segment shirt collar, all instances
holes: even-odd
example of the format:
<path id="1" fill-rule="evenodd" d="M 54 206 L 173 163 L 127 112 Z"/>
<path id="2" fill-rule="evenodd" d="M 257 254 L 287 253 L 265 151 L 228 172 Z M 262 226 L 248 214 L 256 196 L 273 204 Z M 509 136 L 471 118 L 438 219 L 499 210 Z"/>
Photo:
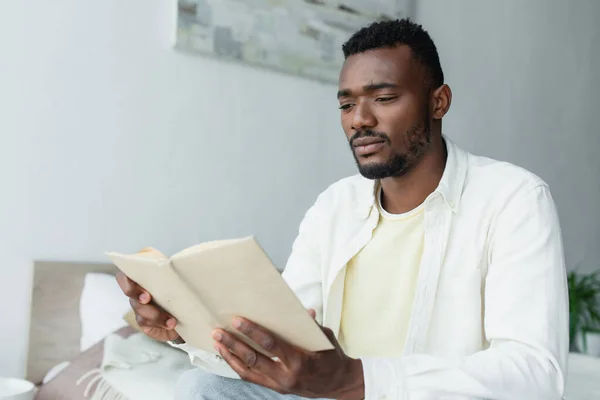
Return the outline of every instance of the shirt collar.
<path id="1" fill-rule="evenodd" d="M 447 150 L 447 159 L 445 168 L 442 177 L 438 186 L 432 195 L 438 194 L 441 195 L 445 203 L 455 214 L 458 211 L 466 177 L 468 161 L 468 154 L 445 136 L 443 137 Z M 356 214 L 360 219 L 367 219 L 376 206 L 376 195 L 379 188 L 379 180 L 364 180 L 370 183 L 366 186 L 370 189 L 362 191 L 363 195 L 357 200 Z"/>
<path id="2" fill-rule="evenodd" d="M 435 192 L 441 193 L 447 205 L 456 213 L 459 208 L 464 187 L 466 177 L 468 162 L 468 154 L 444 135 L 444 140 L 446 144 L 448 154 L 445 169 L 440 182 Z"/>

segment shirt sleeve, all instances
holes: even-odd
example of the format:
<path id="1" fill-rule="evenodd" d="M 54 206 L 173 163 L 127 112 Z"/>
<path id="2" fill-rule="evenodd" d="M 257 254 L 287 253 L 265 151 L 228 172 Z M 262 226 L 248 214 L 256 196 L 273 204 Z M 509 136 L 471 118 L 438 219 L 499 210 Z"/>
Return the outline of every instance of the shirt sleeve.
<path id="1" fill-rule="evenodd" d="M 234 379 L 240 379 L 240 377 L 227 363 L 223 358 L 218 355 L 195 348 L 185 343 L 183 344 L 170 344 L 172 347 L 177 348 L 187 353 L 190 359 L 192 365 L 213 374 Z"/>
<path id="2" fill-rule="evenodd" d="M 362 359 L 365 378 L 366 399 L 471 399 L 510 400 L 560 400 L 563 396 L 569 344 L 568 323 L 568 293 L 561 231 L 555 206 L 547 186 L 540 185 L 528 193 L 512 200 L 499 213 L 495 224 L 491 229 L 489 262 L 485 285 L 484 332 L 490 345 L 487 349 L 468 356 L 449 359 L 419 354 L 396 359 Z"/>

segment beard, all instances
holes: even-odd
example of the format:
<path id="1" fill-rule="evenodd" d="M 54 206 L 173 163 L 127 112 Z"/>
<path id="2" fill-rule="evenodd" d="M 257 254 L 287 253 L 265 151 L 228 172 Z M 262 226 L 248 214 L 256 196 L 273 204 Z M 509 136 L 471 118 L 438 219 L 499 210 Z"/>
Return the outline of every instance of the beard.
<path id="1" fill-rule="evenodd" d="M 385 162 L 367 162 L 361 164 L 354 151 L 353 142 L 357 139 L 365 137 L 375 137 L 383 140 L 389 147 L 391 144 L 391 139 L 387 134 L 368 129 L 356 133 L 349 141 L 351 149 L 360 173 L 365 178 L 373 180 L 379 180 L 390 177 L 399 177 L 407 174 L 425 153 L 431 142 L 431 125 L 429 117 L 429 110 L 427 109 L 423 121 L 414 125 L 403 134 L 407 149 L 405 153 L 396 152 Z"/>

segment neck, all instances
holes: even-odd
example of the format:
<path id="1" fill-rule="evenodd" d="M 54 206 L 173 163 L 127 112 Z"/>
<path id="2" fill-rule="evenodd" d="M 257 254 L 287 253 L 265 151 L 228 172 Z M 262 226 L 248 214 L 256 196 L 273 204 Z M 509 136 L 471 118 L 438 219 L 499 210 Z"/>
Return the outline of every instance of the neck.
<path id="1" fill-rule="evenodd" d="M 426 153 L 412 169 L 405 176 L 385 178 L 381 180 L 382 193 L 381 198 L 381 206 L 388 212 L 394 214 L 401 214 L 412 210 L 422 204 L 425 200 L 438 186 L 443 174 L 445 168 L 447 157 L 447 150 L 441 134 L 433 135 L 431 146 Z"/>

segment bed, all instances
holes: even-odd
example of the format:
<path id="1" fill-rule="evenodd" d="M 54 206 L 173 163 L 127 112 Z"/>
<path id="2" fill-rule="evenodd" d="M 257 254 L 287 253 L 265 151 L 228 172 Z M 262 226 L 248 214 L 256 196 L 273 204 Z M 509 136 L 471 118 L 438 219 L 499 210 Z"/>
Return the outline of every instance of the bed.
<path id="1" fill-rule="evenodd" d="M 32 315 L 27 374 L 27 378 L 39 386 L 37 400 L 67 400 L 94 399 L 93 393 L 98 393 L 98 383 L 90 385 L 90 380 L 80 380 L 87 374 L 100 368 L 105 351 L 104 347 L 105 337 L 135 338 L 142 335 L 124 321 L 123 315 L 129 310 L 128 301 L 120 292 L 113 277 L 117 269 L 109 264 L 49 262 L 34 262 L 34 286 L 32 304 Z M 172 359 L 169 363 L 159 366 L 162 381 L 157 382 L 156 371 L 139 372 L 135 379 L 124 376 L 130 381 L 139 381 L 139 387 L 128 388 L 131 392 L 139 394 L 121 398 L 150 400 L 147 391 L 170 393 L 179 375 L 191 367 L 185 354 L 158 343 L 160 351 L 167 352 Z M 600 399 L 600 359 L 572 353 L 569 359 L 568 379 L 565 399 L 570 400 Z M 162 395 L 160 400 L 167 400 L 172 397 Z M 101 393 L 96 398 L 109 399 Z M 138 337 L 137 345 L 143 340 Z"/>
<path id="2" fill-rule="evenodd" d="M 151 340 L 137 330 L 133 320 L 125 318 L 129 308 L 128 300 L 120 291 L 114 277 L 117 268 L 109 264 L 56 262 L 40 261 L 34 263 L 34 281 L 32 297 L 31 324 L 26 378 L 38 386 L 36 400 L 124 399 L 135 400 L 159 398 L 167 400 L 173 397 L 172 392 L 179 375 L 192 367 L 186 354 L 163 344 Z"/>

